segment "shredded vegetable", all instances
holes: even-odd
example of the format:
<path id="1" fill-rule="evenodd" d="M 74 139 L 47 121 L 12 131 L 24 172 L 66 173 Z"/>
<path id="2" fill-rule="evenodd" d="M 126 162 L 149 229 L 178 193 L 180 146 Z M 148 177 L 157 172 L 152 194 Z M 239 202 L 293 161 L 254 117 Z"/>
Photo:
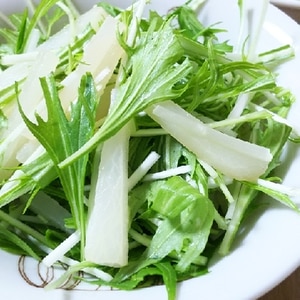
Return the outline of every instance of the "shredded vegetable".
<path id="1" fill-rule="evenodd" d="M 255 39 L 249 41 L 243 32 L 247 16 L 243 1 L 237 1 L 241 14 L 241 33 L 236 46 L 219 40 L 218 34 L 226 29 L 220 24 L 203 25 L 196 15 L 204 1 L 191 1 L 162 15 L 152 10 L 146 18 L 147 1 L 138 1 L 125 10 L 102 1 L 82 14 L 67 0 L 41 0 L 37 6 L 33 5 L 22 13 L 14 14 L 7 19 L 8 24 L 0 30 L 2 41 L 0 48 L 0 179 L 0 248 L 11 253 L 33 257 L 48 267 L 68 266 L 61 277 L 47 285 L 46 289 L 58 288 L 71 277 L 96 285 L 128 290 L 165 283 L 169 300 L 176 299 L 176 282 L 206 274 L 210 259 L 215 253 L 228 254 L 247 214 L 264 194 L 300 213 L 292 198 L 298 191 L 282 185 L 276 174 L 284 147 L 291 136 L 296 141 L 294 129 L 286 117 L 295 99 L 291 92 L 278 85 L 275 72 L 278 65 L 293 57 L 293 49 L 289 45 L 260 54 L 256 52 Z M 267 1 L 262 1 L 260 19 L 262 23 Z M 253 30 L 259 35 L 258 27 Z"/>

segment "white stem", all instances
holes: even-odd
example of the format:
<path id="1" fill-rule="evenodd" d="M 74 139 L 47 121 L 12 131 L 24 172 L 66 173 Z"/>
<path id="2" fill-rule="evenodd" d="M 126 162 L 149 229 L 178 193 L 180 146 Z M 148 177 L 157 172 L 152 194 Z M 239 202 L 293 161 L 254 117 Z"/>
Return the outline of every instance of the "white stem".
<path id="1" fill-rule="evenodd" d="M 42 261 L 42 262 L 45 266 L 50 267 L 55 263 L 58 261 L 62 261 L 61 260 L 65 254 L 77 244 L 80 240 L 80 231 L 76 231 L 72 234 L 58 246 L 47 255 Z"/>
<path id="2" fill-rule="evenodd" d="M 87 267 L 89 268 L 84 268 L 81 270 L 88 274 L 92 275 L 98 278 L 104 280 L 102 281 L 108 282 L 112 280 L 113 278 L 111 275 L 105 272 L 98 268 L 97 268 Z M 75 260 L 71 259 L 67 257 L 63 256 L 60 261 L 63 263 L 67 264 L 69 266 L 74 266 L 78 264 L 79 264 L 79 262 Z"/>
<path id="3" fill-rule="evenodd" d="M 258 105 L 252 103 L 251 106 L 252 107 L 257 111 L 265 111 L 269 113 L 272 117 L 274 121 L 284 124 L 292 128 L 293 134 L 294 135 L 298 137 L 300 136 L 300 126 L 297 124 L 293 122 L 290 121 L 292 120 L 288 120 L 269 110 L 265 108 Z"/>
<path id="4" fill-rule="evenodd" d="M 185 174 L 191 172 L 192 169 L 191 166 L 187 165 L 185 166 L 181 166 L 174 168 L 173 168 L 159 172 L 148 174 L 143 178 L 143 181 L 150 181 L 163 179 L 168 178 L 174 176 Z"/>
<path id="5" fill-rule="evenodd" d="M 268 181 L 269 180 L 258 179 L 256 183 L 264 187 L 265 187 L 274 191 L 278 191 L 279 192 L 287 195 L 291 197 L 295 197 L 300 196 L 300 189 L 295 187 L 286 186 L 282 184 L 277 183 Z"/>
<path id="6" fill-rule="evenodd" d="M 151 168 L 158 160 L 160 157 L 160 155 L 155 152 L 151 152 L 142 163 L 132 174 L 129 178 L 128 181 L 128 189 L 129 191 L 144 177 Z"/>
<path id="7" fill-rule="evenodd" d="M 198 160 L 200 161 L 199 162 L 207 173 L 208 173 L 213 180 L 219 187 L 223 193 L 229 203 L 235 202 L 234 201 L 234 199 L 229 190 L 225 182 L 213 168 L 209 165 L 203 161 Z"/>
<path id="8" fill-rule="evenodd" d="M 75 21 L 74 16 L 72 12 L 69 8 L 68 6 L 61 2 L 57 2 L 57 4 L 56 5 L 60 7 L 66 14 L 68 16 L 70 29 L 70 43 L 73 43 L 76 37 L 76 32 Z"/>
<path id="9" fill-rule="evenodd" d="M 248 93 L 246 94 L 241 94 L 239 95 L 235 104 L 233 108 L 230 112 L 227 118 L 228 119 L 233 119 L 241 116 L 244 110 L 247 106 L 249 102 L 250 98 L 250 94 Z"/>

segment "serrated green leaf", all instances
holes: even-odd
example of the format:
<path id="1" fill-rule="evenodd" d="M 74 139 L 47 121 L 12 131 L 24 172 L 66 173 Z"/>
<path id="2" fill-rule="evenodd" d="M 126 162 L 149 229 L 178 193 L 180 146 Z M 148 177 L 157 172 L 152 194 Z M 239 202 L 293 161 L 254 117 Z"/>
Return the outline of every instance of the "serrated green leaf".
<path id="1" fill-rule="evenodd" d="M 62 107 L 60 101 L 57 87 L 53 77 L 45 78 L 40 79 L 45 98 L 47 109 L 47 121 L 43 120 L 42 117 L 36 114 L 37 125 L 30 121 L 25 115 L 20 106 L 20 111 L 25 123 L 38 140 L 43 145 L 54 164 L 70 206 L 77 229 L 79 229 L 82 235 L 82 241 L 84 241 L 85 229 L 84 194 L 84 185 L 88 155 L 85 155 L 66 168 L 62 170 L 57 166 L 59 162 L 65 159 L 80 148 L 93 134 L 97 101 L 97 97 L 93 81 L 91 74 L 83 77 L 80 85 L 78 101 L 71 105 L 70 120 L 68 120 Z"/>
<path id="2" fill-rule="evenodd" d="M 175 85 L 190 72 L 191 66 L 188 60 L 180 61 L 183 57 L 183 51 L 171 26 L 170 22 L 165 22 L 158 31 L 152 31 L 156 24 L 149 28 L 148 32 L 143 35 L 133 50 L 131 55 L 128 59 L 126 67 L 127 78 L 115 89 L 116 104 L 106 118 L 104 123 L 91 139 L 76 153 L 60 164 L 61 167 L 64 167 L 85 153 L 89 152 L 99 144 L 113 135 L 132 118 L 147 107 L 154 103 L 178 97 L 184 92 L 185 87 L 175 88 Z"/>

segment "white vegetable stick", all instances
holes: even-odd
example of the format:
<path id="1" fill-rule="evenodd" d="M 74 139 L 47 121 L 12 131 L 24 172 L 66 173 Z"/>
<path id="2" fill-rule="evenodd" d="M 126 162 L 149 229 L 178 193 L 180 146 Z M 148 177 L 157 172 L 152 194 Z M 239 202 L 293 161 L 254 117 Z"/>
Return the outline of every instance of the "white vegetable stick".
<path id="1" fill-rule="evenodd" d="M 24 50 L 25 54 L 27 51 L 27 53 L 35 50 L 39 42 L 40 36 L 41 35 L 39 30 L 35 28 L 32 31 L 26 44 L 26 46 Z"/>
<path id="2" fill-rule="evenodd" d="M 103 265 L 118 267 L 122 267 L 128 263 L 128 150 L 130 134 L 130 123 L 127 124 L 112 137 L 103 144 L 101 156 L 101 160 L 98 172 L 98 178 L 93 183 L 91 187 L 88 223 L 86 233 L 86 237 L 85 256 L 87 260 Z M 145 1 L 141 0 L 135 13 L 136 21 L 132 21 L 127 42 L 130 46 L 134 41 L 137 30 L 136 25 L 142 14 L 145 6 Z M 112 90 L 111 97 L 111 108 L 117 100 Z M 122 71 L 118 76 L 117 85 L 122 77 Z M 127 58 L 125 56 L 121 62 L 121 66 Z M 111 53 L 112 57 L 116 53 Z"/>
<path id="3" fill-rule="evenodd" d="M 258 179 L 256 183 L 264 187 L 287 195 L 291 197 L 299 197 L 300 195 L 300 189 L 296 187 L 290 186 L 285 186 L 284 184 L 273 182 L 266 180 L 262 179 Z"/>
<path id="4" fill-rule="evenodd" d="M 241 21 L 240 26 L 240 30 L 238 40 L 234 48 L 234 53 L 241 53 L 246 52 L 248 60 L 254 60 L 256 56 L 256 51 L 258 42 L 262 31 L 263 25 L 267 11 L 268 3 L 269 5 L 269 0 L 247 0 L 242 2 Z M 248 39 L 248 45 L 243 42 Z M 260 8 L 259 10 L 257 9 L 258 5 Z"/>
<path id="5" fill-rule="evenodd" d="M 132 174 L 129 178 L 128 181 L 128 189 L 129 191 L 144 177 L 151 168 L 158 160 L 160 157 L 161 156 L 157 153 L 153 151 L 146 157 L 146 158 L 142 163 Z"/>
<path id="6" fill-rule="evenodd" d="M 143 179 L 143 181 L 151 181 L 163 179 L 168 178 L 174 176 L 180 175 L 188 173 L 192 171 L 192 169 L 190 165 L 184 165 L 186 166 L 181 166 L 158 172 L 154 173 L 147 174 Z"/>
<path id="7" fill-rule="evenodd" d="M 27 141 L 18 151 L 16 155 L 16 158 L 18 162 L 22 163 L 22 164 L 26 162 L 26 161 L 37 148 L 39 146 L 39 142 L 35 139 L 33 140 Z"/>
<path id="8" fill-rule="evenodd" d="M 236 118 L 241 116 L 243 112 L 250 100 L 250 94 L 248 93 L 246 94 L 241 94 L 239 95 L 237 100 L 233 108 L 230 112 L 227 118 L 229 119 Z"/>
<path id="9" fill-rule="evenodd" d="M 33 114 L 34 109 L 40 103 L 43 98 L 43 92 L 40 83 L 40 78 L 48 75 L 55 70 L 59 62 L 59 59 L 56 54 L 51 51 L 49 52 L 40 52 L 37 58 L 31 68 L 31 70 L 27 77 L 26 81 L 24 84 L 19 96 L 19 101 L 25 114 Z M 22 117 L 17 109 L 16 113 L 17 119 L 18 117 L 21 123 Z"/>
<path id="10" fill-rule="evenodd" d="M 11 55 L 4 55 L 1 59 L 1 64 L 10 64 L 13 62 L 10 60 L 19 60 L 23 61 L 25 56 L 25 60 L 30 60 L 30 62 L 19 63 L 7 69 L 0 73 L 0 90 L 12 85 L 17 81 L 26 78 L 30 66 L 33 61 L 33 59 L 37 57 L 39 52 L 48 51 L 54 50 L 54 51 L 58 52 L 65 47 L 67 47 L 70 42 L 70 32 L 73 32 L 73 28 L 71 29 L 69 24 L 62 29 L 46 41 L 34 49 L 31 49 L 32 51 L 25 54 Z M 94 30 L 98 30 L 102 20 L 107 16 L 106 12 L 101 8 L 95 5 L 92 9 L 81 15 L 79 17 L 75 22 L 74 27 L 74 34 L 79 35 L 90 25 Z M 8 60 L 6 63 L 6 58 Z"/>
<path id="11" fill-rule="evenodd" d="M 127 172 L 128 168 L 128 145 L 129 141 L 128 126 L 127 124 L 116 134 L 117 138 L 107 140 L 102 149 L 100 166 L 96 175 L 93 179 L 91 186 L 88 221 L 86 235 L 85 256 L 86 260 L 103 265 L 118 267 L 126 265 L 128 261 L 128 176 Z"/>
<path id="12" fill-rule="evenodd" d="M 76 102 L 78 90 L 82 76 L 89 72 L 97 78 L 101 78 L 101 83 L 97 82 L 98 87 L 104 88 L 109 80 L 115 68 L 124 52 L 123 48 L 119 45 L 116 34 L 118 27 L 118 21 L 111 17 L 107 17 L 102 26 L 86 45 L 84 49 L 83 62 L 70 74 L 61 83 L 63 87 L 59 94 L 63 108 L 66 110 L 69 108 L 71 102 Z M 24 87 L 20 96 L 20 101 L 23 109 L 29 118 L 37 111 L 42 117 L 46 117 L 46 107 L 44 101 L 37 101 L 42 99 L 42 91 L 39 84 L 39 77 L 45 76 L 49 74 L 52 69 L 56 67 L 58 60 L 54 66 L 50 67 L 50 53 L 54 56 L 54 52 L 49 52 L 49 55 L 41 54 L 41 59 L 49 61 L 49 68 L 43 65 L 45 64 L 38 61 L 33 67 L 32 76 L 28 74 L 28 88 L 24 83 Z M 8 135 L 4 135 L 5 141 L 0 144 L 0 153 L 4 153 L 4 157 L 2 161 L 2 168 L 13 168 L 19 164 L 16 158 L 17 151 L 28 140 L 21 135 L 31 138 L 31 135 L 21 118 L 16 107 L 14 116 L 9 117 L 10 124 L 7 130 Z M 0 179 L 5 179 L 12 173 L 10 172 L 1 172 Z M 27 98 L 31 99 L 32 102 L 25 105 Z M 7 147 L 12 147 L 8 153 Z M 36 71 L 37 66 L 42 66 L 37 69 L 41 72 Z M 104 43 L 107 47 L 100 47 Z M 99 76 L 102 71 L 103 76 Z M 31 109 L 35 106 L 35 110 Z M 15 128 L 16 123 L 18 126 Z"/>
<path id="13" fill-rule="evenodd" d="M 41 52 L 35 59 L 33 64 L 28 68 L 28 72 L 27 77 L 23 85 L 19 96 L 19 100 L 25 112 L 32 114 L 35 108 L 43 97 L 43 93 L 40 84 L 40 77 L 46 76 L 50 74 L 56 67 L 59 62 L 57 55 L 52 52 Z M 14 109 L 9 116 L 8 120 L 11 124 L 11 127 L 9 124 L 8 132 L 17 127 L 22 122 L 22 118 L 19 112 L 16 102 Z"/>
<path id="14" fill-rule="evenodd" d="M 300 136 L 300 128 L 299 124 L 294 121 L 287 119 L 265 108 L 255 104 L 251 103 L 251 107 L 258 111 L 266 111 L 272 115 L 273 120 L 275 120 L 275 121 L 286 125 L 292 128 L 292 134 L 297 137 Z"/>
<path id="15" fill-rule="evenodd" d="M 27 76 L 30 69 L 31 64 L 27 61 L 24 62 L 19 64 L 17 64 L 8 68 L 1 72 L 0 73 L 0 90 L 2 90 L 8 87 L 13 85 L 14 83 L 23 79 Z"/>
<path id="16" fill-rule="evenodd" d="M 78 17 L 75 22 L 74 25 L 72 24 L 73 27 L 69 24 L 57 33 L 53 35 L 46 41 L 37 47 L 37 51 L 54 50 L 59 50 L 69 45 L 73 38 L 73 34 L 80 35 L 89 25 L 96 31 L 98 30 L 102 20 L 103 21 L 106 18 L 107 14 L 103 9 L 95 5 L 93 8 Z"/>
<path id="17" fill-rule="evenodd" d="M 228 202 L 231 203 L 235 201 L 225 182 L 223 178 L 219 177 L 218 173 L 208 164 L 206 162 L 198 160 L 201 165 L 205 171 L 209 174 L 211 180 L 212 179 L 218 185 L 220 189 L 223 193 Z"/>
<path id="18" fill-rule="evenodd" d="M 43 93 L 40 84 L 40 77 L 47 76 L 53 71 L 54 71 L 59 61 L 58 57 L 52 52 L 45 53 L 40 53 L 40 54 L 35 62 L 32 66 L 19 96 L 19 100 L 23 109 L 26 114 L 33 114 L 33 108 L 36 107 L 43 97 Z M 0 144 L 0 153 L 3 157 L 1 163 L 1 168 L 7 169 L 16 167 L 19 163 L 16 158 L 18 150 L 28 141 L 28 137 L 33 138 L 22 119 L 17 104 L 15 106 L 8 117 L 8 125 L 6 130 L 3 134 L 1 138 L 3 140 Z M 5 179 L 12 171 L 1 172 L 0 179 Z"/>
<path id="19" fill-rule="evenodd" d="M 81 78 L 88 72 L 100 81 L 96 83 L 98 84 L 98 89 L 101 82 L 102 89 L 105 87 L 124 52 L 117 39 L 116 33 L 119 27 L 118 21 L 112 17 L 108 16 L 101 27 L 85 46 L 81 64 L 61 82 L 62 88 L 59 93 L 60 100 L 64 109 L 68 109 L 70 104 L 76 101 Z M 46 113 L 44 100 L 37 105 L 32 107 L 37 107 L 35 111 L 41 114 Z M 102 43 L 106 45 L 105 47 L 101 47 Z M 31 107 L 31 111 L 27 114 L 34 112 Z"/>
<path id="20" fill-rule="evenodd" d="M 53 264 L 62 259 L 63 256 L 80 241 L 80 231 L 76 231 L 72 234 L 60 244 L 45 257 L 43 258 L 42 263 L 48 267 L 51 267 Z"/>
<path id="21" fill-rule="evenodd" d="M 272 157 L 269 149 L 232 137 L 213 129 L 206 125 L 177 105 L 171 101 L 167 101 L 154 105 L 146 111 L 148 114 L 176 139 L 197 155 L 200 160 L 204 161 L 220 172 L 228 176 L 239 180 L 254 181 L 265 172 Z"/>
<path id="22" fill-rule="evenodd" d="M 33 52 L 18 54 L 12 54 L 4 55 L 1 60 L 1 63 L 6 66 L 10 66 L 17 65 L 23 63 L 28 63 L 33 64 L 36 59 L 38 55 L 38 52 L 36 51 L 31 51 Z M 19 79 L 23 79 L 23 77 L 22 77 Z M 4 73 L 6 71 L 5 69 Z M 25 74 L 24 77 L 26 77 Z"/>
<path id="23" fill-rule="evenodd" d="M 116 33 L 120 25 L 117 20 L 110 16 L 108 16 L 96 34 L 91 39 L 84 48 L 84 52 L 81 65 L 80 63 L 75 71 L 68 76 L 61 83 L 64 87 L 60 93 L 60 99 L 64 108 L 68 108 L 71 102 L 76 100 L 77 94 L 77 87 L 79 86 L 82 76 L 89 72 L 96 78 L 99 78 L 99 74 L 103 72 L 104 76 L 101 77 L 102 81 L 102 88 L 104 88 L 112 75 L 113 72 L 124 52 L 117 39 Z M 105 44 L 105 48 L 101 46 Z"/>
<path id="24" fill-rule="evenodd" d="M 57 2 L 56 5 L 62 9 L 68 17 L 68 23 L 70 27 L 70 33 L 69 35 L 71 40 L 69 41 L 72 43 L 73 43 L 76 37 L 75 19 L 75 17 L 69 7 L 65 4 L 61 2 Z"/>

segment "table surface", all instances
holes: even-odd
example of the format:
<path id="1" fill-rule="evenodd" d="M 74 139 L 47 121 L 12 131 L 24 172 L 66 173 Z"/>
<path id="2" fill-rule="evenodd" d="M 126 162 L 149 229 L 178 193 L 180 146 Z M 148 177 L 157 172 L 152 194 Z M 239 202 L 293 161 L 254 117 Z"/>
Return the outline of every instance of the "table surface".
<path id="1" fill-rule="evenodd" d="M 296 300 L 300 299 L 300 267 L 280 284 L 258 300 L 282 300 L 286 299 L 291 300 Z"/>
<path id="2" fill-rule="evenodd" d="M 292 300 L 296 300 L 300 299 L 300 267 L 286 279 L 281 283 L 265 295 L 262 297 L 257 300 L 286 300 L 284 299 Z M 289 15 L 295 19 L 299 24 L 300 22 L 300 9 L 291 8 L 279 7 Z"/>

